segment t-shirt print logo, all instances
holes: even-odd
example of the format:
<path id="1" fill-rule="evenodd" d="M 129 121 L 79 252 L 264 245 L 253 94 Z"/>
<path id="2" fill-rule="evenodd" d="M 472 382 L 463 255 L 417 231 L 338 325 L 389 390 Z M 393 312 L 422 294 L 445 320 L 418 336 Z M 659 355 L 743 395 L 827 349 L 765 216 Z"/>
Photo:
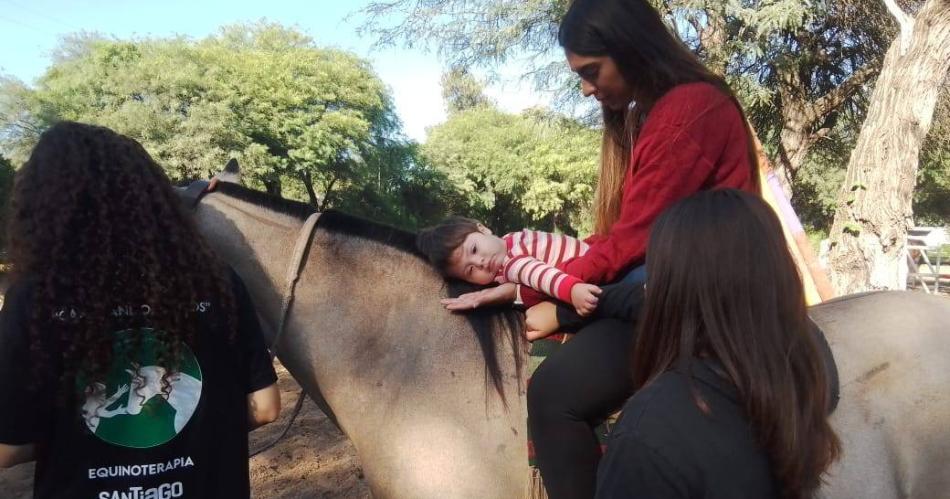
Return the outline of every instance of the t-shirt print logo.
<path id="1" fill-rule="evenodd" d="M 186 345 L 182 345 L 178 371 L 166 376 L 168 387 L 163 392 L 162 379 L 168 371 L 159 362 L 161 347 L 152 329 L 117 331 L 114 346 L 114 362 L 105 383 L 95 382 L 85 387 L 85 401 L 81 409 L 83 418 L 89 430 L 99 438 L 114 445 L 136 448 L 149 448 L 164 444 L 180 433 L 193 415 L 200 399 L 202 384 L 202 374 L 196 358 Z"/>

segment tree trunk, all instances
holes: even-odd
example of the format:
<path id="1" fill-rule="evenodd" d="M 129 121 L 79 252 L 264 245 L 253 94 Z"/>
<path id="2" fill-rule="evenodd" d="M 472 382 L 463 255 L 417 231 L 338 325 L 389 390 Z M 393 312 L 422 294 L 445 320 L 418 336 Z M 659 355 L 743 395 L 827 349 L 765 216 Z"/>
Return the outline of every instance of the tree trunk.
<path id="1" fill-rule="evenodd" d="M 921 145 L 930 127 L 938 93 L 950 67 L 950 3 L 946 0 L 927 0 L 914 20 L 902 12 L 892 0 L 885 0 L 901 25 L 901 34 L 888 50 L 872 96 L 867 116 L 849 162 L 845 181 L 840 192 L 831 237 L 829 260 L 833 273 L 833 282 L 839 295 L 873 289 L 903 289 L 906 285 L 906 233 L 912 222 L 912 199 Z"/>
<path id="2" fill-rule="evenodd" d="M 319 198 L 315 191 L 311 174 L 305 171 L 301 175 L 301 180 L 304 185 L 310 201 L 310 204 L 316 208 L 321 208 L 321 203 Z"/>
<path id="3" fill-rule="evenodd" d="M 799 169 L 803 163 L 812 144 L 813 138 L 809 130 L 813 124 L 807 115 L 806 104 L 802 101 L 791 100 L 787 101 L 783 100 L 783 126 L 780 135 L 778 162 L 779 166 L 776 173 L 787 199 L 793 200 L 793 187 Z"/>
<path id="4" fill-rule="evenodd" d="M 846 80 L 817 99 L 808 98 L 808 90 L 797 73 L 798 67 L 781 75 L 782 82 L 779 91 L 783 124 L 780 137 L 776 174 L 788 199 L 793 200 L 793 191 L 799 170 L 804 163 L 812 146 L 820 139 L 831 133 L 829 116 L 840 108 L 852 95 L 861 90 L 864 84 L 877 74 L 878 66 L 876 62 L 870 61 L 852 73 Z"/>
<path id="5" fill-rule="evenodd" d="M 335 176 L 331 178 L 325 183 L 323 197 L 322 201 L 319 201 L 318 207 L 318 211 L 323 212 L 329 208 L 333 191 L 334 186 L 339 178 Z"/>

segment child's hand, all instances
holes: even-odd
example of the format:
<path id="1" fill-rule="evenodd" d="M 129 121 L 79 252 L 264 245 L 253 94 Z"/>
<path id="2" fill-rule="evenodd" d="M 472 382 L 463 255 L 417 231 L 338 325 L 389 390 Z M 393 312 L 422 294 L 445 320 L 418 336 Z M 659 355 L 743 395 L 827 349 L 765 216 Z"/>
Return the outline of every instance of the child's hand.
<path id="1" fill-rule="evenodd" d="M 445 298 L 440 301 L 443 306 L 448 310 L 453 311 L 458 311 L 471 310 L 475 309 L 484 302 L 485 295 L 488 290 L 481 290 L 481 291 L 466 293 L 454 298 Z"/>
<path id="2" fill-rule="evenodd" d="M 579 316 L 585 317 L 589 315 L 596 309 L 601 292 L 600 288 L 594 285 L 585 283 L 578 283 L 573 286 L 571 290 L 571 302 Z"/>
<path id="3" fill-rule="evenodd" d="M 555 332 L 559 327 L 556 312 L 556 305 L 551 302 L 542 302 L 526 310 L 526 338 L 531 341 L 545 337 Z"/>
<path id="4" fill-rule="evenodd" d="M 513 302 L 515 295 L 515 285 L 512 283 L 506 283 L 499 286 L 469 293 L 462 294 L 459 297 L 442 299 L 440 302 L 448 310 L 453 311 L 460 311 L 473 310 L 480 306 L 494 305 Z"/>

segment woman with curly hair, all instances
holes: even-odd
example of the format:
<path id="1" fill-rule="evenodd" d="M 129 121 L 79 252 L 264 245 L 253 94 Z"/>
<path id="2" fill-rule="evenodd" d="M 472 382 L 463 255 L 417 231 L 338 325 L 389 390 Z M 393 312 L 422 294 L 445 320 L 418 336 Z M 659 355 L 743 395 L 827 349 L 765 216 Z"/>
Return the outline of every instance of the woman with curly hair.
<path id="1" fill-rule="evenodd" d="M 247 430 L 274 420 L 280 410 L 276 379 L 253 306 L 240 279 L 215 257 L 180 204 L 165 174 L 138 142 L 105 128 L 63 121 L 45 132 L 17 176 L 13 192 L 9 229 L 14 276 L 0 319 L 0 467 L 36 459 L 35 497 L 249 497 Z"/>

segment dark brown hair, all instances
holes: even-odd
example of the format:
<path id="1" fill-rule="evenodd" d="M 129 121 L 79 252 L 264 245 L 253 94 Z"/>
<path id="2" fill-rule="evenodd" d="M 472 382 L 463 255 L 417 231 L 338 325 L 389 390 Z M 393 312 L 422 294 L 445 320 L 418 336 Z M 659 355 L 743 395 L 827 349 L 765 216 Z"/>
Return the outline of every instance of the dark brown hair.
<path id="1" fill-rule="evenodd" d="M 575 54 L 594 57 L 609 56 L 616 64 L 624 80 L 633 90 L 637 103 L 632 109 L 616 110 L 603 106 L 604 127 L 601 164 L 594 204 L 595 234 L 606 234 L 619 216 L 624 180 L 630 163 L 631 153 L 642 119 L 657 100 L 675 86 L 693 82 L 706 82 L 716 87 L 736 107 L 745 123 L 743 108 L 723 77 L 707 69 L 667 27 L 657 11 L 645 0 L 574 0 L 560 25 L 558 37 L 560 45 Z M 758 186 L 758 163 L 752 132 L 746 121 L 747 143 L 751 180 Z M 718 103 L 711 103 L 706 110 L 699 110 L 695 118 L 712 109 Z"/>
<path id="2" fill-rule="evenodd" d="M 42 134 L 28 161 L 17 173 L 12 199 L 9 228 L 11 257 L 16 279 L 32 281 L 32 309 L 28 326 L 35 381 L 52 381 L 53 365 L 62 367 L 62 389 L 78 388 L 76 378 L 84 383 L 103 382 L 114 361 L 114 330 L 152 327 L 159 343 L 158 361 L 168 369 L 162 386 L 181 360 L 182 346 L 197 335 L 196 304 L 209 301 L 217 310 L 216 317 L 226 318 L 229 339 L 235 328 L 233 289 L 228 270 L 213 255 L 179 202 L 165 174 L 139 143 L 106 128 L 71 122 L 60 122 Z M 122 305 L 137 311 L 144 304 L 150 308 L 151 314 L 133 314 L 119 320 L 113 313 Z M 129 352 L 137 352 L 143 338 L 134 338 Z M 70 314 L 57 314 L 65 309 L 76 313 L 69 321 Z"/>
<path id="3" fill-rule="evenodd" d="M 829 398 L 827 376 L 814 336 L 810 333 L 802 282 L 789 251 L 778 218 L 760 197 L 732 189 L 702 192 L 677 203 L 662 214 L 654 224 L 647 254 L 648 281 L 640 331 L 633 355 L 634 383 L 638 390 L 668 370 L 677 368 L 688 372 L 691 362 L 700 357 L 716 360 L 738 392 L 740 402 L 761 447 L 766 451 L 784 498 L 807 498 L 819 487 L 822 475 L 841 453 L 840 442 L 827 421 Z M 693 392 L 702 411 L 708 410 L 697 393 Z"/>
<path id="4" fill-rule="evenodd" d="M 479 231 L 480 223 L 473 219 L 457 216 L 452 216 L 436 225 L 422 229 L 417 236 L 416 243 L 418 249 L 428 259 L 430 263 L 444 275 L 453 252 L 462 244 L 468 235 Z"/>

